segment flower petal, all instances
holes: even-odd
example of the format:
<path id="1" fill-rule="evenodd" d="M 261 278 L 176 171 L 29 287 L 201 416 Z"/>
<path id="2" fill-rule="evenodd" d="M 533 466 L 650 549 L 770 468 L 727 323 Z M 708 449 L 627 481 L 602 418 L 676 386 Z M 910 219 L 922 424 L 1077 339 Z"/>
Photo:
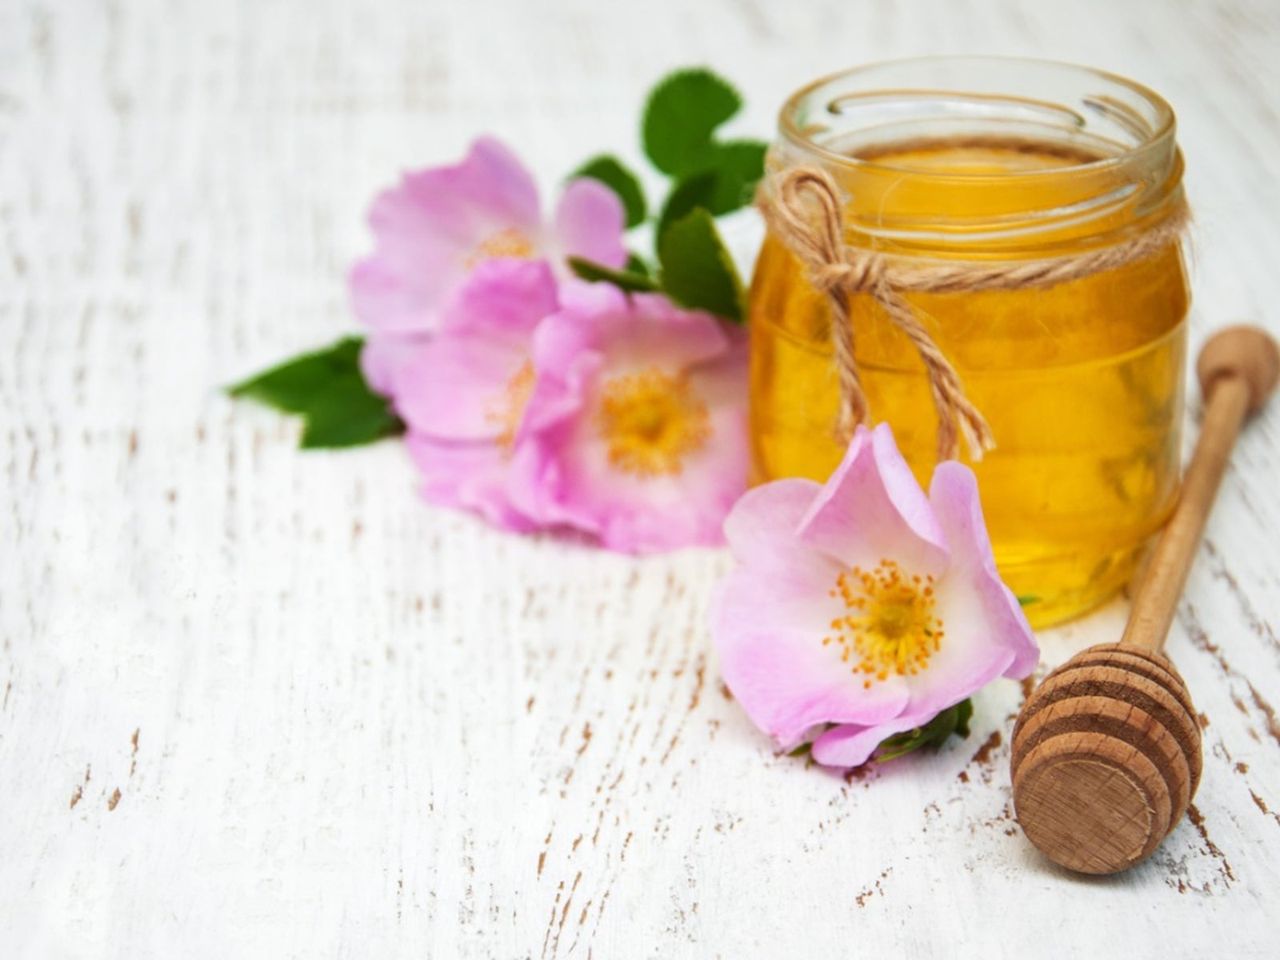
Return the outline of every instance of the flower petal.
<path id="1" fill-rule="evenodd" d="M 540 446 L 550 467 L 535 475 L 522 475 L 515 485 L 517 499 L 549 522 L 567 524 L 596 535 L 607 548 L 638 554 L 690 545 L 718 545 L 723 542 L 722 519 L 746 486 L 747 452 L 745 339 L 725 332 L 711 316 L 677 309 L 662 297 L 581 296 L 571 292 L 560 311 L 545 320 L 536 333 L 534 352 L 539 384 L 527 408 L 522 434 Z M 602 392 L 609 380 L 642 372 L 687 379 L 690 392 L 705 409 L 708 434 L 700 446 L 683 453 L 676 472 L 640 475 L 618 467 L 597 421 Z"/>
<path id="2" fill-rule="evenodd" d="M 532 518 L 512 506 L 506 491 L 508 464 L 504 451 L 494 443 L 461 444 L 442 442 L 412 432 L 406 439 L 407 447 L 417 466 L 422 479 L 422 494 L 429 502 L 443 506 L 470 510 L 480 514 L 496 526 L 515 532 L 525 533 L 539 529 L 541 525 Z"/>
<path id="3" fill-rule="evenodd" d="M 829 557 L 801 544 L 797 536 L 800 523 L 821 487 L 809 479 L 789 478 L 764 484 L 748 491 L 737 501 L 725 520 L 724 531 L 729 547 L 740 564 L 763 573 L 775 572 L 782 574 L 801 566 L 814 565 L 824 574 L 829 576 L 828 589 L 839 572 L 839 566 Z"/>
<path id="4" fill-rule="evenodd" d="M 511 150 L 499 140 L 490 136 L 481 136 L 474 141 L 464 165 L 468 169 L 457 185 L 464 192 L 470 191 L 472 195 L 498 213 L 503 220 L 517 226 L 535 227 L 540 222 L 538 191 L 532 176 Z"/>
<path id="5" fill-rule="evenodd" d="M 418 338 L 390 335 L 375 335 L 368 338 L 361 349 L 359 361 L 362 377 L 371 390 L 384 396 L 392 397 L 405 365 L 411 361 L 417 349 L 426 340 Z"/>
<path id="6" fill-rule="evenodd" d="M 581 257 L 616 269 L 625 265 L 628 255 L 621 238 L 625 229 L 625 215 L 621 201 L 612 190 L 595 180 L 583 178 L 574 180 L 567 185 L 559 201 L 555 216 L 555 229 L 563 255 Z"/>
<path id="7" fill-rule="evenodd" d="M 842 462 L 825 485 L 801 524 L 800 539 L 840 559 L 846 565 L 872 569 L 883 559 L 893 559 L 911 574 L 941 573 L 947 562 L 946 543 L 928 500 L 895 445 L 889 425 L 882 423 L 872 431 L 860 426 Z"/>
<path id="8" fill-rule="evenodd" d="M 588 282 L 575 277 L 561 279 L 559 293 L 562 310 L 574 313 L 606 314 L 611 313 L 626 313 L 630 307 L 630 294 L 607 282 Z"/>
<path id="9" fill-rule="evenodd" d="M 353 309 L 362 322 L 377 330 L 401 332 L 432 332 L 439 324 L 439 311 L 465 279 L 472 259 L 483 242 L 505 231 L 515 231 L 537 254 L 536 243 L 541 231 L 536 188 L 530 176 L 509 151 L 494 139 L 480 138 L 460 164 L 407 173 L 398 185 L 381 193 L 372 204 L 368 219 L 376 239 L 376 253 L 357 264 L 349 277 Z"/>
<path id="10" fill-rule="evenodd" d="M 445 309 L 441 324 L 441 332 L 482 335 L 520 344 L 523 349 L 531 351 L 533 332 L 541 321 L 557 309 L 557 290 L 555 278 L 549 264 L 542 260 L 507 259 L 489 260 L 478 264 Z"/>
<path id="11" fill-rule="evenodd" d="M 514 432 L 520 411 L 514 409 L 513 385 L 528 357 L 518 348 L 481 337 L 465 336 L 441 336 L 415 346 L 412 356 L 395 368 L 391 391 L 397 412 L 415 432 L 439 439 L 458 441 L 494 440 L 505 433 Z"/>
<path id="12" fill-rule="evenodd" d="M 722 546 L 724 542 L 723 520 L 746 488 L 749 457 L 748 425 L 746 411 L 740 406 L 721 405 L 710 408 L 708 421 L 711 435 L 705 447 L 686 456 L 679 473 L 671 477 L 669 498 L 660 494 L 656 506 L 650 481 L 642 481 L 642 490 L 632 489 L 632 496 L 617 500 L 622 509 L 612 514 L 601 530 L 602 544 L 624 552 L 645 553 L 673 549 L 685 546 Z"/>
<path id="13" fill-rule="evenodd" d="M 690 390 L 706 404 L 708 435 L 702 446 L 683 455 L 677 473 L 642 475 L 628 472 L 613 461 L 608 443 L 594 419 L 605 360 L 591 350 L 583 350 L 566 378 L 547 372 L 529 405 L 525 422 L 538 428 L 535 441 L 557 465 L 553 473 L 542 475 L 535 484 L 522 483 L 516 497 L 535 496 L 538 515 L 591 532 L 608 548 L 629 553 L 645 553 L 687 546 L 717 546 L 723 543 L 722 520 L 745 489 L 749 453 L 745 403 L 745 364 L 737 352 L 699 367 L 690 374 Z M 539 333 L 539 370 L 551 351 L 562 351 L 569 359 L 574 328 L 560 330 L 550 321 Z M 737 377 L 737 391 L 718 388 L 722 376 Z M 719 369 L 729 365 L 736 373 Z"/>
<path id="14" fill-rule="evenodd" d="M 948 581 L 961 574 L 969 577 L 982 601 L 992 640 L 1012 652 L 1012 659 L 1004 675 L 1017 679 L 1030 675 L 1039 662 L 1039 647 L 1021 605 L 999 576 L 983 514 L 976 478 L 969 468 L 955 462 L 945 462 L 936 469 L 930 488 L 930 499 L 951 553 L 951 565 L 947 573 Z"/>
<path id="15" fill-rule="evenodd" d="M 493 137 L 481 137 L 474 141 L 467 156 L 459 164 L 433 168 L 408 174 L 403 181 L 404 190 L 414 200 L 418 213 L 429 223 L 432 234 L 450 242 L 456 252 L 464 254 L 498 230 L 515 229 L 532 242 L 540 231 L 540 214 L 537 188 L 529 172 L 506 146 Z"/>
<path id="16" fill-rule="evenodd" d="M 590 419 L 581 415 L 543 430 L 537 440 L 555 466 L 554 472 L 541 474 L 540 489 L 530 501 L 517 494 L 520 502 L 533 504 L 550 522 L 573 526 L 597 536 L 604 547 L 624 553 L 642 554 L 693 546 L 721 546 L 724 542 L 723 519 L 746 485 L 746 422 L 743 412 L 721 410 L 711 416 L 712 439 L 708 447 L 687 458 L 680 474 L 638 477 L 621 472 L 609 462 L 607 449 L 599 440 Z"/>
<path id="17" fill-rule="evenodd" d="M 611 374 L 650 368 L 676 372 L 722 357 L 738 345 L 723 322 L 706 313 L 678 308 L 664 296 L 653 294 L 635 294 L 630 297 L 625 311 L 604 313 L 596 317 L 595 325 L 599 333 L 599 348 L 607 355 Z M 745 400 L 745 391 L 739 398 Z"/>
<path id="18" fill-rule="evenodd" d="M 663 296 L 638 294 L 628 296 L 607 283 L 589 285 L 568 283 L 561 292 L 562 308 L 548 319 L 537 335 L 548 343 L 537 351 L 539 369 L 554 372 L 563 369 L 574 354 L 587 349 L 598 351 L 606 360 L 609 375 L 654 368 L 675 373 L 741 350 L 745 359 L 744 336 L 728 333 L 722 323 L 707 313 L 679 309 Z"/>
<path id="19" fill-rule="evenodd" d="M 495 439 L 503 434 L 515 434 L 533 380 L 530 366 L 528 384 L 517 384 L 517 376 L 531 360 L 532 332 L 556 303 L 556 283 L 547 263 L 539 261 L 500 260 L 481 264 L 460 290 L 445 314 L 441 332 L 429 339 L 379 338 L 376 345 L 366 346 L 363 364 L 368 381 L 378 390 L 393 397 L 398 413 L 417 431 L 440 439 L 459 440 Z"/>
<path id="20" fill-rule="evenodd" d="M 931 501 L 951 552 L 951 564 L 935 586 L 936 611 L 944 632 L 939 649 L 930 656 L 927 668 L 909 678 L 911 697 L 908 712 L 934 714 L 961 700 L 1002 674 L 1021 677 L 1032 671 L 1039 657 L 1034 638 L 1020 607 L 997 574 L 980 507 L 976 481 L 970 469 L 953 461 L 938 466 L 931 485 Z"/>
<path id="21" fill-rule="evenodd" d="M 403 275 L 383 258 L 376 255 L 357 262 L 349 274 L 349 291 L 352 309 L 358 320 L 373 330 L 407 334 L 432 332 L 438 325 L 436 310 L 438 296 L 432 285 L 414 277 Z"/>
<path id="22" fill-rule="evenodd" d="M 820 559 L 804 568 L 762 575 L 745 567 L 732 572 L 722 585 L 712 611 L 712 630 L 725 682 L 754 723 L 785 748 L 794 745 L 814 725 L 829 722 L 871 724 L 886 722 L 901 713 L 909 695 L 903 679 L 896 677 L 864 687 L 862 678 L 841 662 L 838 647 L 821 642 L 839 605 L 828 594 L 839 568 L 832 560 Z M 828 565 L 825 578 L 819 574 L 824 563 Z"/>
<path id="23" fill-rule="evenodd" d="M 823 733 L 812 744 L 812 755 L 815 761 L 826 766 L 846 768 L 858 767 L 867 762 L 881 742 L 896 734 L 910 730 L 929 722 L 937 713 L 906 713 L 876 725 L 841 724 Z"/>
<path id="24" fill-rule="evenodd" d="M 946 462 L 936 468 L 929 494 L 951 551 L 951 562 L 955 570 L 973 570 L 975 577 L 980 570 L 989 604 L 989 615 L 996 624 L 998 633 L 1015 654 L 1004 676 L 1017 680 L 1029 676 L 1039 664 L 1039 645 L 1022 605 L 1000 577 L 982 513 L 982 501 L 978 496 L 978 482 L 969 468 L 954 462 Z M 1000 590 L 991 587 L 992 579 L 1000 583 Z"/>

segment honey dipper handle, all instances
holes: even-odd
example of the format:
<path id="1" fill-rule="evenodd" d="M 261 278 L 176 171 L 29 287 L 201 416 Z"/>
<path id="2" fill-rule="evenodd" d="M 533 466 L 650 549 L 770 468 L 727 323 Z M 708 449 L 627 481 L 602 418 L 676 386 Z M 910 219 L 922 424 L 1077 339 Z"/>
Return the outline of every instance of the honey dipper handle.
<path id="1" fill-rule="evenodd" d="M 1206 406 L 1196 448 L 1184 476 L 1178 504 L 1156 547 L 1138 591 L 1121 642 L 1158 652 L 1169 630 L 1183 587 L 1234 443 L 1247 416 L 1262 409 L 1280 377 L 1280 353 L 1274 340 L 1260 328 L 1229 327 L 1207 341 L 1197 361 L 1197 371 Z"/>

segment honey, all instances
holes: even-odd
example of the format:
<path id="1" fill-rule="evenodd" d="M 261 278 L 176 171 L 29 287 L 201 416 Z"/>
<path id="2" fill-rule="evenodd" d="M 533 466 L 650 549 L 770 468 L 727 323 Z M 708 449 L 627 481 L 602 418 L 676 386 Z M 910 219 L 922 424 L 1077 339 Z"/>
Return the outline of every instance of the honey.
<path id="1" fill-rule="evenodd" d="M 973 465 L 1000 572 L 1039 626 L 1082 613 L 1110 596 L 1129 579 L 1145 543 L 1171 512 L 1178 487 L 1188 293 L 1180 252 L 1173 244 L 1158 254 L 1050 287 L 903 295 L 961 377 L 966 394 L 987 418 L 998 446 Z M 1114 137 L 1024 125 L 1011 137 L 998 125 L 968 123 L 973 129 L 933 131 L 927 136 L 908 123 L 897 140 L 893 124 L 850 125 L 809 151 L 815 133 L 798 128 L 771 153 L 770 168 L 820 161 L 847 197 L 845 242 L 903 256 L 971 261 L 1013 260 L 1067 255 L 1116 243 L 1160 221 L 1180 199 L 1181 160 L 1173 146 L 1141 157 Z M 839 397 L 830 344 L 830 306 L 805 280 L 802 267 L 778 239 L 767 237 L 757 262 L 750 295 L 752 467 L 755 482 L 795 475 L 824 481 L 844 453 L 834 431 Z M 911 344 L 867 294 L 850 298 L 858 365 L 874 421 L 888 420 L 904 455 L 926 488 L 936 460 L 936 415 L 924 369 Z M 1130 135 L 1146 143 L 1160 130 L 1157 118 Z"/>

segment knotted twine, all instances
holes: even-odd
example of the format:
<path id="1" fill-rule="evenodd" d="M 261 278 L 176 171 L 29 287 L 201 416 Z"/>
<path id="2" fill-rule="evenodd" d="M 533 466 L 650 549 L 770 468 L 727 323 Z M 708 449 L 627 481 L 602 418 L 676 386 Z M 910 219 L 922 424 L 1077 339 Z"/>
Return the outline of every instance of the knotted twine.
<path id="1" fill-rule="evenodd" d="M 835 182 L 823 169 L 801 166 L 777 173 L 761 192 L 758 203 L 771 233 L 780 239 L 804 265 L 811 285 L 827 297 L 832 311 L 831 338 L 840 391 L 837 436 L 847 444 L 857 426 L 868 421 L 869 409 L 855 357 L 855 333 L 850 315 L 850 295 L 869 293 L 894 325 L 908 337 L 924 364 L 938 420 L 938 460 L 957 459 L 961 434 L 974 461 L 996 446 L 992 430 L 978 408 L 968 399 L 956 371 L 903 296 L 911 292 L 942 293 L 1045 288 L 1136 262 L 1177 243 L 1190 217 L 1184 200 L 1163 221 L 1119 244 L 1063 257 L 990 263 L 928 260 L 895 256 L 844 244 L 843 209 Z"/>

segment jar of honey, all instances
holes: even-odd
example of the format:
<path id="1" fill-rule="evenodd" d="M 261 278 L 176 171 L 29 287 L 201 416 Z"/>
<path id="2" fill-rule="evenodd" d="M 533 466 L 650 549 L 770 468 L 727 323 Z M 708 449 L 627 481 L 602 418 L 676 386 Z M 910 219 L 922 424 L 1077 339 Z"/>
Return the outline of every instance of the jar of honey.
<path id="1" fill-rule="evenodd" d="M 1106 249 L 1122 250 L 1183 216 L 1182 165 L 1171 107 L 1151 90 L 1117 76 L 1065 64 L 986 58 L 932 58 L 861 67 L 814 83 L 792 96 L 781 112 L 778 138 L 768 154 L 764 202 L 773 176 L 799 166 L 819 167 L 833 180 L 841 197 L 845 244 L 909 262 L 986 265 L 1067 259 Z M 1178 488 L 1189 294 L 1179 245 L 1173 237 L 1145 254 L 1050 285 L 902 293 L 905 302 L 956 371 L 966 395 L 987 419 L 996 447 L 973 465 L 1000 571 L 1037 626 L 1068 619 L 1101 603 L 1129 580 L 1145 543 L 1169 516 Z M 832 304 L 809 283 L 805 267 L 777 235 L 768 235 L 756 263 L 750 298 L 752 470 L 755 482 L 797 475 L 824 481 L 842 457 L 843 444 L 834 429 L 841 397 L 832 354 Z M 937 415 L 919 352 L 870 293 L 851 293 L 847 300 L 857 366 L 873 422 L 889 421 L 903 454 L 925 486 L 936 462 Z"/>

